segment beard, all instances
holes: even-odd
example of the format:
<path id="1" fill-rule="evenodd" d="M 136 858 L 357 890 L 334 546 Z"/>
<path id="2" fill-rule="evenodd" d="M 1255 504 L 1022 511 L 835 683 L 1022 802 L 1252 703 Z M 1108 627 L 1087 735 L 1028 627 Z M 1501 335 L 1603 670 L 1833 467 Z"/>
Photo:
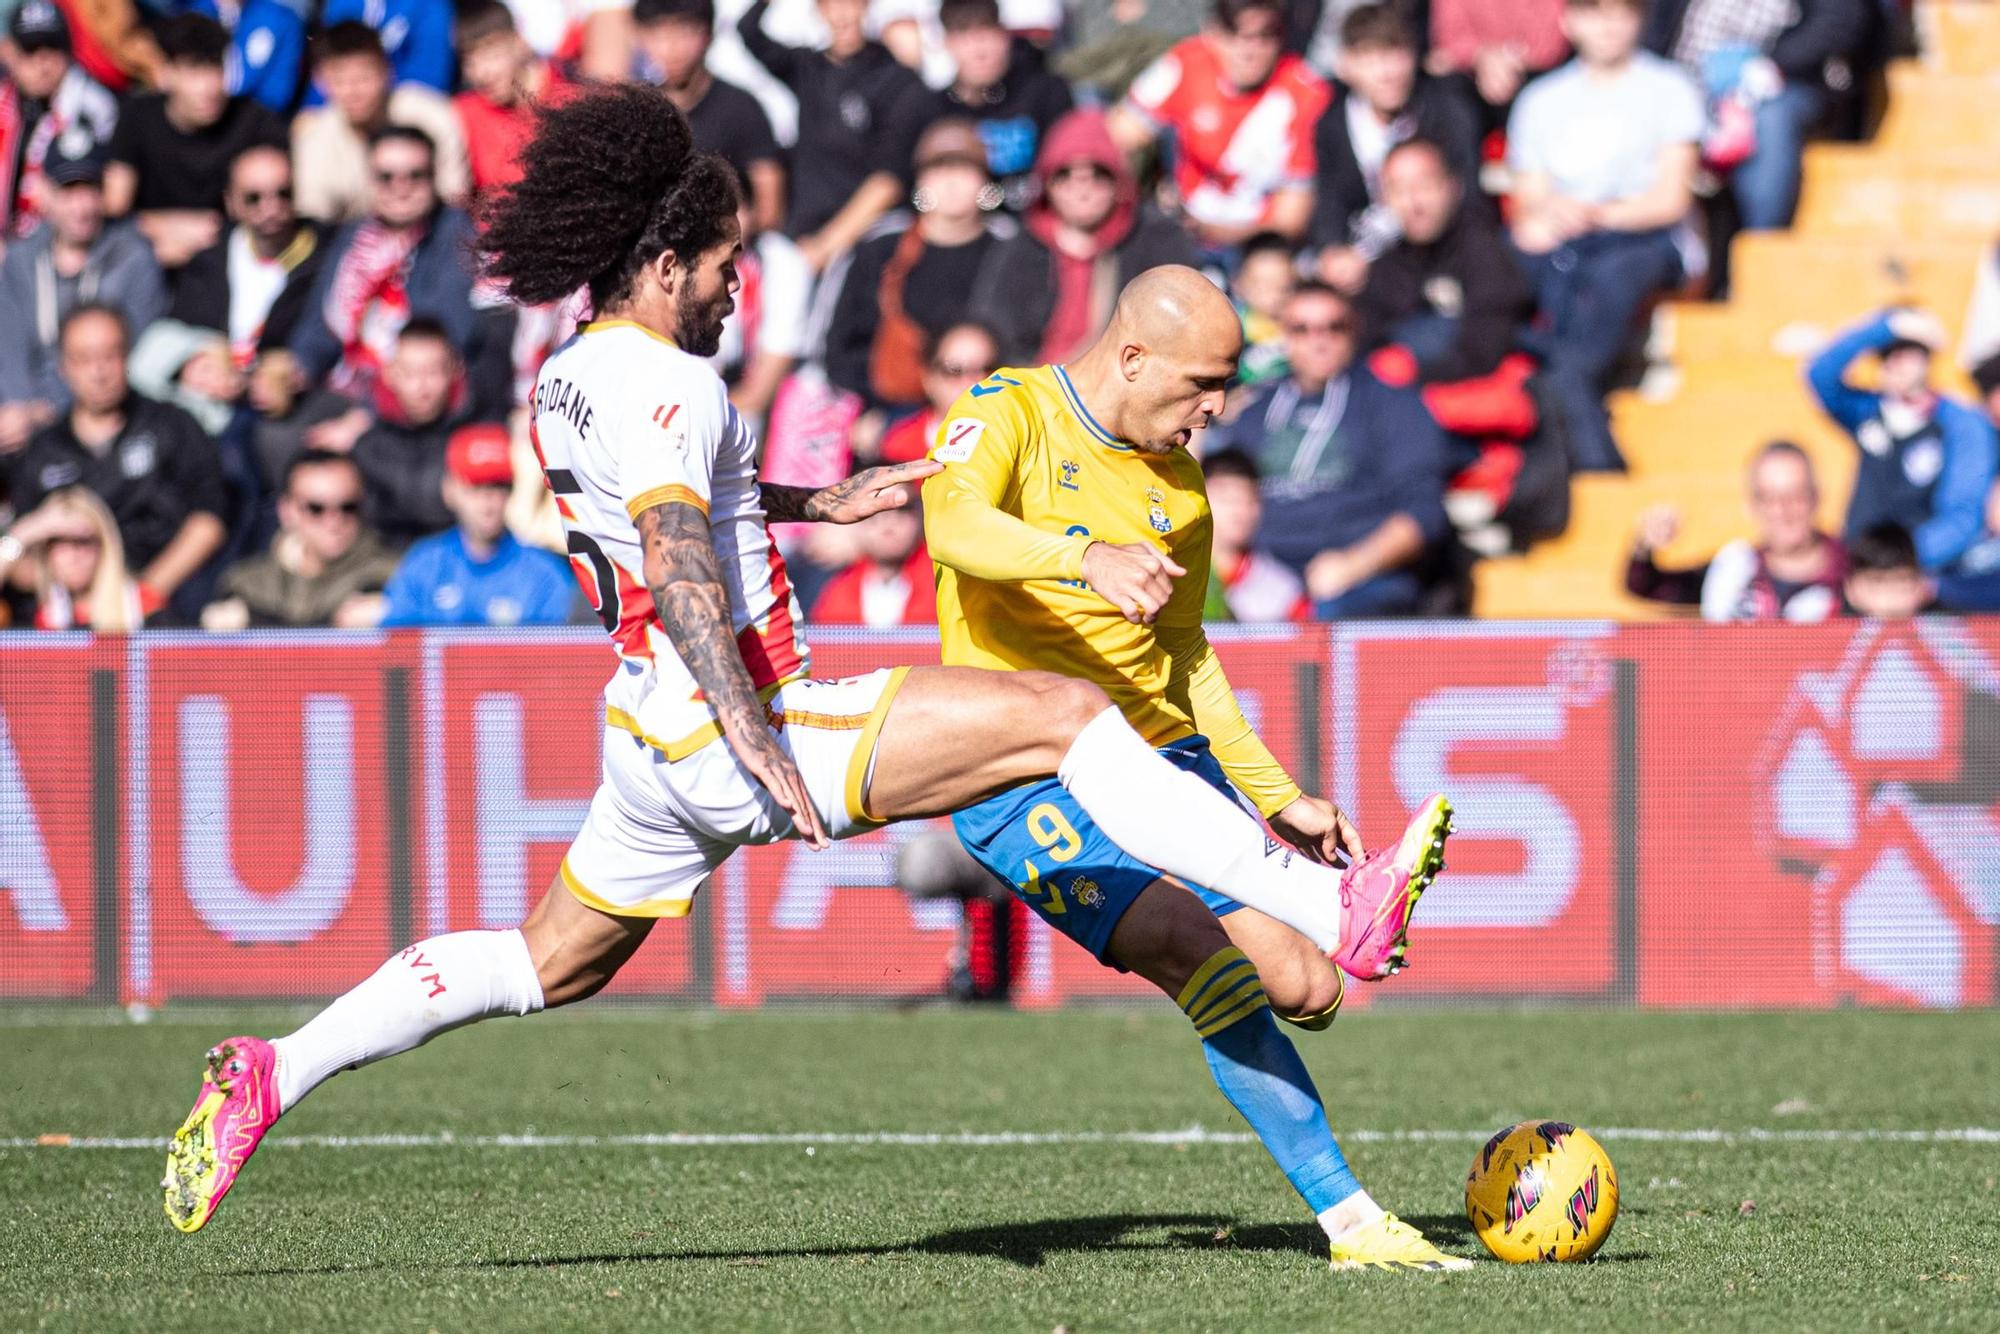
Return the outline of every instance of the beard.
<path id="1" fill-rule="evenodd" d="M 720 298 L 703 298 L 691 285 L 682 291 L 677 301 L 676 316 L 678 343 L 689 354 L 705 358 L 714 356 L 719 350 L 724 322 L 735 306 L 725 288 Z"/>

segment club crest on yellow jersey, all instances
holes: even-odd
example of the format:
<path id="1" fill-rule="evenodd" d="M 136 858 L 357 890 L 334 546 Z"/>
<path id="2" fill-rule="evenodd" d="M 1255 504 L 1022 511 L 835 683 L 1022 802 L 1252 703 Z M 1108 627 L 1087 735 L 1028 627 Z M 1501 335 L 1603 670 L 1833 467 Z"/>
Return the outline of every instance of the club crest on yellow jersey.
<path id="1" fill-rule="evenodd" d="M 1149 522 L 1154 531 L 1164 535 L 1172 530 L 1172 523 L 1165 509 L 1165 494 L 1157 487 L 1149 487 L 1147 493 L 1149 505 Z"/>

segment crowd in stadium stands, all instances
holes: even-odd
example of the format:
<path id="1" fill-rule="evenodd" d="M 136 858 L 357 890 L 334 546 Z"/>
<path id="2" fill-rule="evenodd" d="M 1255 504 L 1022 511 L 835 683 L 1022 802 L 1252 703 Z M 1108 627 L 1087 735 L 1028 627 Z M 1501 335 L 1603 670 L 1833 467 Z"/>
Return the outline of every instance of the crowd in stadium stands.
<path id="1" fill-rule="evenodd" d="M 960 0 L 754 0 L 570 0 L 0 0 L 0 623 L 48 628 L 442 625 L 588 622 L 527 437 L 524 406 L 541 360 L 588 314 L 581 295 L 555 308 L 516 309 L 471 267 L 480 201 L 512 182 L 538 107 L 615 79 L 657 82 L 742 183 L 743 285 L 715 365 L 764 441 L 772 480 L 821 485 L 873 461 L 919 458 L 955 397 L 999 367 L 1071 358 L 1102 329 L 1122 283 L 1162 262 L 1202 266 L 1239 306 L 1247 345 L 1228 416 L 1199 439 L 1216 522 L 1210 615 L 1255 621 L 1463 612 L 1470 560 L 1561 529 L 1571 473 L 1624 467 L 1604 396 L 1643 365 L 1646 316 L 1662 294 L 1717 292 L 1729 234 L 1789 225 L 1808 135 L 1851 132 L 1896 23 L 1897 0 Z M 1941 330 L 1912 310 L 1885 311 L 1833 342 L 1810 366 L 1810 393 L 1856 442 L 1859 476 L 1843 533 L 1818 532 L 1810 460 L 1781 441 L 1755 453 L 1748 488 L 1758 535 L 1689 570 L 1656 565 L 1676 516 L 1648 514 L 1626 570 L 1630 591 L 1725 619 L 2000 606 L 2000 503 L 1991 412 L 2000 407 L 2000 253 L 1984 260 L 1962 354 L 1987 401 L 1962 405 L 1931 388 Z M 903 512 L 846 531 L 799 525 L 781 532 L 798 590 L 828 624 L 919 625 L 935 616 L 920 520 Z M 1881 362 L 1865 390 L 1846 377 L 1862 356 Z"/>

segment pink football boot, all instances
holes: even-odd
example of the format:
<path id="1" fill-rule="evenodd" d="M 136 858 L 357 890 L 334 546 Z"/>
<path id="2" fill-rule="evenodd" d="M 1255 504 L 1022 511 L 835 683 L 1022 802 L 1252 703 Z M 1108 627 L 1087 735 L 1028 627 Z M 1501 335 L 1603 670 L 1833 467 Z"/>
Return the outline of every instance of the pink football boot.
<path id="1" fill-rule="evenodd" d="M 1418 899 L 1443 867 L 1444 843 L 1452 828 L 1450 802 L 1440 793 L 1423 803 L 1397 844 L 1374 852 L 1346 871 L 1341 882 L 1342 905 L 1345 911 L 1341 947 L 1332 957 L 1341 970 L 1358 979 L 1373 982 L 1403 969 L 1408 927 Z"/>
<path id="2" fill-rule="evenodd" d="M 206 1053 L 207 1067 L 197 1102 L 171 1141 L 164 1181 L 166 1215 L 180 1231 L 192 1233 L 205 1226 L 280 1113 L 275 1078 L 275 1051 L 266 1040 L 240 1035 L 224 1040 Z"/>

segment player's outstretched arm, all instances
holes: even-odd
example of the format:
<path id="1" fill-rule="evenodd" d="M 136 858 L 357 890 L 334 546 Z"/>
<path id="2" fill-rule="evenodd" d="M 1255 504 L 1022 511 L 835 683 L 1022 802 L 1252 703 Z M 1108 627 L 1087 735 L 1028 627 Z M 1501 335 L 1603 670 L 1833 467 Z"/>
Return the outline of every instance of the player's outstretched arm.
<path id="1" fill-rule="evenodd" d="M 696 506 L 676 501 L 650 507 L 638 515 L 646 582 L 666 633 L 713 709 L 734 755 L 790 816 L 803 837 L 817 849 L 829 845 L 823 824 L 809 797 L 802 775 L 766 723 L 764 709 L 737 644 L 728 599 L 706 515 Z"/>
<path id="2" fill-rule="evenodd" d="M 882 511 L 905 507 L 912 501 L 909 486 L 943 470 L 943 465 L 928 459 L 867 469 L 826 488 L 817 489 L 763 482 L 759 486 L 769 522 L 812 522 L 853 523 Z"/>

